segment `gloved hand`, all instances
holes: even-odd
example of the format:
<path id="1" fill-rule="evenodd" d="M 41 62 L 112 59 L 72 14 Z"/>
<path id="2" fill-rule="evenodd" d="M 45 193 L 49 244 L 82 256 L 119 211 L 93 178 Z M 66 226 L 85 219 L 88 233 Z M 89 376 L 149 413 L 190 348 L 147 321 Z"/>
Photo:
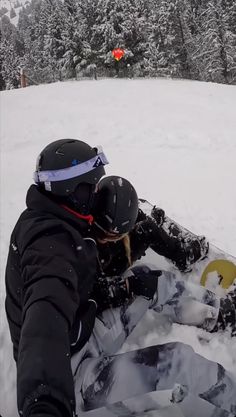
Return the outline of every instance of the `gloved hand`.
<path id="1" fill-rule="evenodd" d="M 129 293 L 138 296 L 142 296 L 150 300 L 154 297 L 155 293 L 157 292 L 158 278 L 163 272 L 159 270 L 151 270 L 148 266 L 144 265 L 139 265 L 129 269 L 124 275 L 124 277 L 126 280 Z"/>
<path id="2" fill-rule="evenodd" d="M 152 299 L 157 290 L 158 277 L 161 275 L 161 271 L 157 270 L 151 270 L 148 266 L 142 266 L 131 267 L 122 277 L 100 277 L 97 281 L 94 287 L 93 297 L 96 301 L 98 306 L 98 312 L 101 312 L 109 308 L 114 308 L 122 305 L 130 300 L 135 296 L 142 296 L 148 299 Z"/>
<path id="3" fill-rule="evenodd" d="M 99 313 L 109 308 L 113 308 L 118 307 L 122 305 L 131 298 L 128 289 L 126 280 L 119 276 L 111 277 L 107 277 L 103 276 L 98 278 L 94 285 L 92 296 L 95 301 L 96 301 Z"/>

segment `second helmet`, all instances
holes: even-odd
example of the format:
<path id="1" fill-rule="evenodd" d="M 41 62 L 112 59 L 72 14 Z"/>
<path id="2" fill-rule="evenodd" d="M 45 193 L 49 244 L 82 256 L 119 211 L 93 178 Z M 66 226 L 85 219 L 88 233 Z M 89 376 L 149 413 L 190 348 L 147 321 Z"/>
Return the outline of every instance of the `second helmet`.
<path id="1" fill-rule="evenodd" d="M 109 176 L 101 179 L 97 186 L 97 196 L 93 212 L 95 224 L 105 232 L 117 234 L 125 234 L 132 230 L 136 221 L 138 213 L 138 198 L 135 189 L 129 181 L 119 176 Z"/>

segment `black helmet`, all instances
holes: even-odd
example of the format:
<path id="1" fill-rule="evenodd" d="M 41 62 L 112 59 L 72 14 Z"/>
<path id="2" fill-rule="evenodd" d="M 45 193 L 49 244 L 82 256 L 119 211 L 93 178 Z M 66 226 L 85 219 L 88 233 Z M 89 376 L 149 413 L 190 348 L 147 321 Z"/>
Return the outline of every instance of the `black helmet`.
<path id="1" fill-rule="evenodd" d="M 112 233 L 115 235 L 127 234 L 134 227 L 138 214 L 138 199 L 136 191 L 129 181 L 119 176 L 107 176 L 100 180 L 97 186 L 97 193 L 93 211 L 94 220 L 95 226 L 102 231 Z"/>
<path id="2" fill-rule="evenodd" d="M 40 154 L 37 161 L 36 171 L 34 174 L 34 179 L 37 184 L 43 184 L 46 191 L 50 192 L 56 196 L 67 196 L 74 192 L 77 186 L 82 183 L 96 184 L 105 173 L 104 167 L 108 162 L 101 148 L 93 148 L 84 142 L 74 139 L 62 139 L 50 143 Z"/>

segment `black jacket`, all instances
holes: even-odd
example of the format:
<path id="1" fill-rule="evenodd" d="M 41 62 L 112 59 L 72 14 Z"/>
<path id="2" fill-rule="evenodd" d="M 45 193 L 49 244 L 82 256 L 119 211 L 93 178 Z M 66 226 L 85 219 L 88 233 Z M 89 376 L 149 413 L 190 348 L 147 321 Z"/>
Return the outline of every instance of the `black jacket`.
<path id="1" fill-rule="evenodd" d="M 40 192 L 36 186 L 31 186 L 27 195 L 27 208 L 20 217 L 12 233 L 6 272 L 6 309 L 14 350 L 14 357 L 17 363 L 17 387 L 18 407 L 25 417 L 36 411 L 42 412 L 45 403 L 50 403 L 51 415 L 62 417 L 72 416 L 74 408 L 74 392 L 70 361 L 70 340 L 76 315 L 86 311 L 88 299 L 93 287 L 97 268 L 97 251 L 95 242 L 91 239 L 86 239 L 90 232 L 88 223 L 71 214 Z"/>
<path id="2" fill-rule="evenodd" d="M 100 294 L 95 291 L 98 280 L 101 276 L 116 276 L 124 272 L 129 265 L 126 248 L 123 241 L 96 246 L 93 236 L 93 230 L 85 220 L 81 220 L 50 199 L 35 186 L 31 186 L 27 195 L 27 208 L 20 217 L 12 234 L 6 271 L 6 309 L 14 350 L 14 357 L 17 363 L 17 387 L 18 407 L 23 413 L 23 417 L 32 416 L 33 412 L 43 413 L 45 409 L 55 417 L 72 417 L 74 408 L 74 390 L 70 364 L 71 353 L 80 350 L 91 334 L 96 314 L 95 304 L 89 301 L 91 294 L 100 304 L 100 310 L 107 306 Z M 173 235 L 173 227 L 164 227 L 166 220 L 163 210 L 159 211 L 154 222 L 139 209 L 137 224 L 130 234 L 130 256 L 132 263 L 141 257 L 149 246 L 161 254 L 171 259 L 177 264 L 185 266 L 188 260 L 187 252 L 179 229 Z M 127 295 L 124 291 L 119 291 L 119 298 L 114 305 L 120 305 Z M 187 248 L 194 247 L 197 237 L 188 240 Z M 84 322 L 79 340 L 77 338 L 80 322 Z M 200 257 L 201 251 L 197 249 L 196 258 Z"/>

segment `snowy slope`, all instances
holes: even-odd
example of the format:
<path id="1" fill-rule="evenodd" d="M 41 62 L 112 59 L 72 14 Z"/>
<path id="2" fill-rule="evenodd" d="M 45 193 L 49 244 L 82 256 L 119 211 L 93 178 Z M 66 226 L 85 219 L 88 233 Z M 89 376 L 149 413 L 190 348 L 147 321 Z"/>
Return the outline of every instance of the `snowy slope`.
<path id="1" fill-rule="evenodd" d="M 36 157 L 42 148 L 49 142 L 58 138 L 73 137 L 85 140 L 94 145 L 102 143 L 110 163 L 106 173 L 125 176 L 134 183 L 139 195 L 164 208 L 167 214 L 196 233 L 204 234 L 215 244 L 236 255 L 236 194 L 235 190 L 236 126 L 235 108 L 236 87 L 189 81 L 157 80 L 108 80 L 59 83 L 1 92 L 1 216 L 0 221 L 1 243 L 1 299 L 0 360 L 1 364 L 0 383 L 0 414 L 6 417 L 16 417 L 14 388 L 15 368 L 11 356 L 11 346 L 3 310 L 4 296 L 4 269 L 10 232 L 24 206 L 25 193 L 31 182 Z M 173 325 L 169 330 L 157 326 L 154 316 L 148 315 L 124 349 L 177 340 L 191 344 L 196 351 L 207 357 L 218 361 L 236 374 L 236 342 L 226 335 L 210 335 L 208 344 L 200 344 L 198 337 L 204 331 L 186 326 Z"/>

